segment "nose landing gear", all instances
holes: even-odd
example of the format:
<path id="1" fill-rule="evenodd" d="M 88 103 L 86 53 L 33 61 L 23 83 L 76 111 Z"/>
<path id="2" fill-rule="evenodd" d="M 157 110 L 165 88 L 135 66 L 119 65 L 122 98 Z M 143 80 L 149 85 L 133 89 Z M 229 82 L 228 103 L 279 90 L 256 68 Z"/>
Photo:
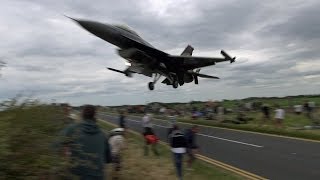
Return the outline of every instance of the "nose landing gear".
<path id="1" fill-rule="evenodd" d="M 154 90 L 155 87 L 154 87 L 157 81 L 160 79 L 161 75 L 157 73 L 155 73 L 154 80 L 153 82 L 149 82 L 148 85 L 149 90 L 152 90 L 150 91 Z"/>

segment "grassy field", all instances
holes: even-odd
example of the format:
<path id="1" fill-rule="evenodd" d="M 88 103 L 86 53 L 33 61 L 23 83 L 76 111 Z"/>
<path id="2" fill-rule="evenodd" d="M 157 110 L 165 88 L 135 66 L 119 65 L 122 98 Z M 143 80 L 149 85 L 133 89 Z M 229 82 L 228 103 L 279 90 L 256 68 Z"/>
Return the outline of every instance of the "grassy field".
<path id="1" fill-rule="evenodd" d="M 223 102 L 223 106 L 227 108 L 234 108 L 237 104 L 238 103 L 257 102 L 265 103 L 270 105 L 272 106 L 276 104 L 282 107 L 291 107 L 294 105 L 300 104 L 301 105 L 305 103 L 307 101 L 312 101 L 316 103 L 318 106 L 320 103 L 320 95 L 307 95 L 303 96 L 302 94 L 302 96 L 282 97 L 267 97 L 265 98 L 261 97 L 257 97 L 249 98 L 238 100 L 224 100 Z"/>
<path id="2" fill-rule="evenodd" d="M 160 153 L 160 157 L 154 156 L 151 152 L 148 157 L 143 155 L 143 141 L 142 136 L 131 133 L 127 136 L 128 148 L 124 153 L 123 162 L 124 160 L 123 169 L 120 179 L 129 180 L 138 180 L 142 179 L 147 180 L 164 180 L 162 179 L 175 180 L 176 178 L 175 171 L 174 169 L 170 151 L 168 147 L 163 145 L 159 144 L 158 148 Z M 245 179 L 236 175 L 211 165 L 205 162 L 199 160 L 194 163 L 194 171 L 184 171 L 184 175 L 186 180 L 197 180 L 220 179 L 224 179 L 228 180 L 235 179 Z M 99 125 L 105 129 L 110 129 L 113 127 L 108 124 L 99 121 Z M 110 177 L 110 167 L 108 167 L 109 173 Z"/>

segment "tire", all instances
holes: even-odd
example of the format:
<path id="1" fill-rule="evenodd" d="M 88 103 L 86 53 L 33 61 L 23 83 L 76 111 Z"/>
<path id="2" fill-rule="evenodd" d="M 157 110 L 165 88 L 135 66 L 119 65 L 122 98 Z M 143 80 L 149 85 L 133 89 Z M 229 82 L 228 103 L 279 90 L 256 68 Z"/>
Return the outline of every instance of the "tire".
<path id="1" fill-rule="evenodd" d="M 149 90 L 152 90 L 150 91 L 154 90 L 154 83 L 153 82 L 149 82 L 148 84 Z"/>
<path id="2" fill-rule="evenodd" d="M 175 89 L 178 88 L 179 84 L 177 80 L 175 80 L 172 85 L 174 89 L 175 87 Z"/>

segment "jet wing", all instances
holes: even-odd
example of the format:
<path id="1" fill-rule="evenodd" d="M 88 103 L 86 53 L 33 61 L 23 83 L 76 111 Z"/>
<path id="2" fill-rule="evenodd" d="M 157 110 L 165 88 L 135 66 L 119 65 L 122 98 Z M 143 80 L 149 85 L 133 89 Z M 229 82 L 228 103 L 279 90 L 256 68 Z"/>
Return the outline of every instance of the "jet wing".
<path id="1" fill-rule="evenodd" d="M 190 69 L 194 69 L 209 66 L 214 65 L 217 63 L 226 61 L 230 61 L 230 63 L 233 63 L 235 61 L 235 57 L 233 58 L 232 58 L 226 53 L 222 50 L 221 53 L 224 57 L 224 58 L 205 57 L 184 56 L 168 56 L 176 61 L 182 61 L 183 63 L 183 67 L 188 70 Z"/>

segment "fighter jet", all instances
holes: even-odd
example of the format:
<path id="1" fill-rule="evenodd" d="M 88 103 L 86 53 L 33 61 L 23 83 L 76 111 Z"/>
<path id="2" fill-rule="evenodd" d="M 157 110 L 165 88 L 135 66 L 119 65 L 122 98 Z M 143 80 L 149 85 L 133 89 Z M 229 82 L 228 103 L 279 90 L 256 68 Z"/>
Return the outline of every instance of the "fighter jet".
<path id="1" fill-rule="evenodd" d="M 163 75 L 165 78 L 162 83 L 173 86 L 173 88 L 177 88 L 185 83 L 190 83 L 194 81 L 195 84 L 199 84 L 198 77 L 204 78 L 219 79 L 218 77 L 203 74 L 199 74 L 200 68 L 213 65 L 220 62 L 226 61 L 235 62 L 235 58 L 228 55 L 225 51 L 221 50 L 221 55 L 224 56 L 220 58 L 206 57 L 193 57 L 192 55 L 194 48 L 189 45 L 185 48 L 181 55 L 171 55 L 157 49 L 145 40 L 133 30 L 123 25 L 118 25 L 106 24 L 94 21 L 77 19 L 71 18 L 69 17 L 85 29 L 94 35 L 118 47 L 118 54 L 126 60 L 127 68 L 123 71 L 112 68 L 108 68 L 109 70 L 124 74 L 126 76 L 131 77 L 135 73 L 142 74 L 149 77 L 153 77 L 153 81 L 149 82 L 148 86 L 150 90 L 154 90 L 154 86 Z"/>

